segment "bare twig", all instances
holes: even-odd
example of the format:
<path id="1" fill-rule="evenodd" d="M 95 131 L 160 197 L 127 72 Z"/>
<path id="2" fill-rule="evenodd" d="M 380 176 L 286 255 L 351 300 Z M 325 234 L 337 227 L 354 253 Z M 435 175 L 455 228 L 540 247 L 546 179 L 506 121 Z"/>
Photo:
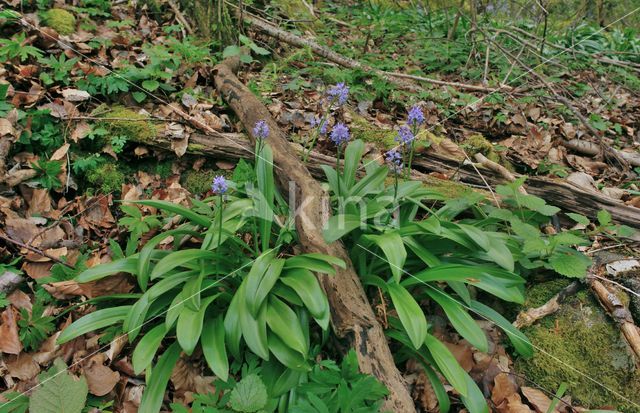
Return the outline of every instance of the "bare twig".
<path id="1" fill-rule="evenodd" d="M 3 234 L 0 234 L 0 239 L 20 247 L 28 250 L 41 256 L 63 265 L 69 268 L 73 268 L 75 267 L 37 248 L 17 240 L 15 240 Z"/>
<path id="2" fill-rule="evenodd" d="M 570 296 L 576 293 L 580 287 L 580 282 L 574 281 L 554 296 L 545 304 L 539 307 L 529 309 L 519 313 L 516 320 L 513 324 L 516 328 L 522 328 L 527 327 L 533 324 L 537 321 L 545 317 L 556 313 L 560 308 L 560 304 L 566 300 Z"/>

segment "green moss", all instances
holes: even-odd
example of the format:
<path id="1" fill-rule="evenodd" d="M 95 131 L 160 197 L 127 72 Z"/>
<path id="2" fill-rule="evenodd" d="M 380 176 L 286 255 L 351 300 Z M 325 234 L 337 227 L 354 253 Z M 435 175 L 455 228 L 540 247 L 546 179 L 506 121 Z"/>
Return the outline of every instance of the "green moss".
<path id="1" fill-rule="evenodd" d="M 76 20 L 73 14 L 72 14 L 66 10 L 58 8 L 53 8 L 44 13 L 43 18 L 45 25 L 53 29 L 58 33 L 62 35 L 67 35 L 71 34 L 75 32 Z"/>
<path id="2" fill-rule="evenodd" d="M 125 180 L 125 175 L 115 164 L 103 164 L 94 170 L 88 173 L 86 177 L 88 182 L 95 188 L 99 188 L 102 193 L 120 192 Z"/>
<path id="3" fill-rule="evenodd" d="M 189 143 L 187 149 L 188 152 L 193 153 L 202 153 L 206 147 L 205 145 L 197 144 L 193 144 Z"/>
<path id="4" fill-rule="evenodd" d="M 206 170 L 196 171 L 190 170 L 192 171 L 187 172 L 183 180 L 183 185 L 191 194 L 198 195 L 207 192 L 211 187 L 212 182 L 216 174 L 213 170 Z"/>
<path id="5" fill-rule="evenodd" d="M 622 412 L 638 412 L 638 409 L 618 396 L 591 381 L 587 376 L 595 379 L 607 388 L 612 389 L 635 403 L 640 403 L 640 373 L 635 368 L 635 364 L 619 331 L 608 319 L 588 291 L 583 290 L 569 300 L 556 316 L 546 318 L 544 323 L 538 323 L 524 331 L 533 344 L 545 351 L 537 351 L 532 359 L 517 359 L 515 365 L 516 370 L 543 388 L 556 389 L 564 382 L 568 384 L 568 391 L 576 405 L 591 408 L 596 408 L 606 405 L 613 406 Z M 534 298 L 542 302 L 544 297 L 542 293 Z"/>
<path id="6" fill-rule="evenodd" d="M 309 8 L 301 0 L 273 0 L 271 4 L 278 8 L 284 16 L 296 22 L 302 28 L 310 29 L 316 26 L 317 19 L 311 12 Z"/>
<path id="7" fill-rule="evenodd" d="M 108 118 L 101 122 L 101 125 L 107 129 L 112 136 L 125 136 L 129 141 L 142 142 L 147 142 L 152 140 L 158 135 L 158 128 L 150 121 L 148 116 L 127 108 L 120 106 L 116 106 L 101 114 L 102 118 Z"/>
<path id="8" fill-rule="evenodd" d="M 535 308 L 543 305 L 547 302 L 556 294 L 571 283 L 571 280 L 564 278 L 558 278 L 553 280 L 542 282 L 538 282 L 527 288 L 526 295 L 526 299 L 522 309 Z"/>

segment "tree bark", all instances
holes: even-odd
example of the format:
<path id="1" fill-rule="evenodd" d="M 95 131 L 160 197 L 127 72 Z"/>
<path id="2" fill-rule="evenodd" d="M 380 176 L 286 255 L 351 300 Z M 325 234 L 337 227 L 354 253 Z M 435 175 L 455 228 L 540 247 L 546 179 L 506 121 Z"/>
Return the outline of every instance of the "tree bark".
<path id="1" fill-rule="evenodd" d="M 238 64 L 238 59 L 228 59 L 213 68 L 214 81 L 217 89 L 237 115 L 247 130 L 252 130 L 254 124 L 259 120 L 266 120 L 270 130 L 268 142 L 273 151 L 276 177 L 282 192 L 295 193 L 295 203 L 289 207 L 296 211 L 295 222 L 302 249 L 306 252 L 322 253 L 343 259 L 347 264 L 346 270 L 338 269 L 335 276 L 318 275 L 318 277 L 328 298 L 331 309 L 331 322 L 337 337 L 348 338 L 357 354 L 361 370 L 374 375 L 388 388 L 390 392 L 383 409 L 404 413 L 415 412 L 415 407 L 404 380 L 395 364 L 381 325 L 377 320 L 358 277 L 342 244 L 338 242 L 326 244 L 321 232 L 328 218 L 324 213 L 328 199 L 321 187 L 301 162 L 268 110 L 234 74 Z M 253 142 L 256 138 L 251 136 Z"/>

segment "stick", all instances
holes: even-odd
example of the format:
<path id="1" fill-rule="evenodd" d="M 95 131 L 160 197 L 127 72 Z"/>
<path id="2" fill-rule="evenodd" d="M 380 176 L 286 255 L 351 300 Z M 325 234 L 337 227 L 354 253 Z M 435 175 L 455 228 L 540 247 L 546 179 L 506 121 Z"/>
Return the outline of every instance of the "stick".
<path id="1" fill-rule="evenodd" d="M 475 154 L 475 159 L 483 166 L 488 169 L 492 170 L 497 173 L 510 182 L 516 182 L 516 177 L 512 173 L 503 166 L 495 162 L 488 159 L 481 153 Z M 523 186 L 518 188 L 520 192 L 526 195 L 527 193 Z"/>
<path id="2" fill-rule="evenodd" d="M 554 314 L 560 309 L 560 305 L 570 296 L 576 293 L 579 289 L 581 283 L 574 281 L 554 296 L 546 303 L 539 307 L 526 310 L 519 313 L 516 320 L 513 324 L 516 328 L 520 329 L 531 325 L 537 321 L 547 316 Z"/>
<path id="3" fill-rule="evenodd" d="M 22 248 L 26 249 L 43 257 L 45 257 L 55 262 L 63 265 L 69 268 L 73 268 L 75 267 L 57 258 L 50 255 L 44 251 L 32 246 L 16 240 L 2 234 L 0 234 L 0 239 L 13 244 Z"/>
<path id="4" fill-rule="evenodd" d="M 331 309 L 331 323 L 336 336 L 343 338 L 348 337 L 357 355 L 362 371 L 373 374 L 389 389 L 390 393 L 384 405 L 384 409 L 404 413 L 415 412 L 415 407 L 402 376 L 396 367 L 382 328 L 377 320 L 358 277 L 342 244 L 338 242 L 327 244 L 321 232 L 328 218 L 324 212 L 328 200 L 320 185 L 310 174 L 291 147 L 286 137 L 268 110 L 245 85 L 240 82 L 234 73 L 239 64 L 238 58 L 231 58 L 215 66 L 212 72 L 216 88 L 239 118 L 247 130 L 251 130 L 257 121 L 264 120 L 270 126 L 269 144 L 273 150 L 275 164 L 281 168 L 276 178 L 282 191 L 288 192 L 294 196 L 296 201 L 290 207 L 296 211 L 295 223 L 302 247 L 305 252 L 318 252 L 343 259 L 347 264 L 347 269 L 338 269 L 335 276 L 318 275 L 318 279 L 327 295 Z M 253 142 L 256 138 L 251 136 Z"/>

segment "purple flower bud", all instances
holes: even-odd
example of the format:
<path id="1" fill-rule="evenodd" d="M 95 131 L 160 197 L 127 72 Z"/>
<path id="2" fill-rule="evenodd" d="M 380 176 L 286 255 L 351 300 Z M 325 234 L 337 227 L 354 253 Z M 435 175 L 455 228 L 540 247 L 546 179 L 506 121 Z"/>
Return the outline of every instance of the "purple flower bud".
<path id="1" fill-rule="evenodd" d="M 337 101 L 338 105 L 342 105 L 347 102 L 349 92 L 349 88 L 343 81 L 330 88 L 327 92 L 327 95 L 333 99 L 333 100 Z"/>
<path id="2" fill-rule="evenodd" d="M 269 136 L 270 132 L 268 125 L 265 120 L 261 120 L 257 121 L 253 129 L 253 134 L 256 139 L 265 139 Z"/>
<path id="3" fill-rule="evenodd" d="M 395 139 L 396 142 L 407 145 L 411 143 L 415 138 L 415 137 L 409 127 L 405 126 L 403 126 L 399 129 L 397 137 Z"/>
<path id="4" fill-rule="evenodd" d="M 410 109 L 408 113 L 408 117 L 407 122 L 409 125 L 414 126 L 421 125 L 424 121 L 425 120 L 424 115 L 421 108 L 417 105 L 413 105 Z"/>
<path id="5" fill-rule="evenodd" d="M 215 176 L 212 184 L 212 191 L 216 194 L 221 195 L 226 193 L 228 189 L 228 188 L 226 180 L 223 176 L 219 175 Z"/>
<path id="6" fill-rule="evenodd" d="M 350 134 L 348 128 L 342 123 L 337 123 L 333 128 L 330 134 L 330 138 L 336 146 L 338 146 L 350 140 Z"/>
<path id="7" fill-rule="evenodd" d="M 311 119 L 310 124 L 313 128 L 319 125 L 319 131 L 320 135 L 326 135 L 327 131 L 327 121 L 325 120 L 323 121 L 317 117 L 315 117 Z"/>

